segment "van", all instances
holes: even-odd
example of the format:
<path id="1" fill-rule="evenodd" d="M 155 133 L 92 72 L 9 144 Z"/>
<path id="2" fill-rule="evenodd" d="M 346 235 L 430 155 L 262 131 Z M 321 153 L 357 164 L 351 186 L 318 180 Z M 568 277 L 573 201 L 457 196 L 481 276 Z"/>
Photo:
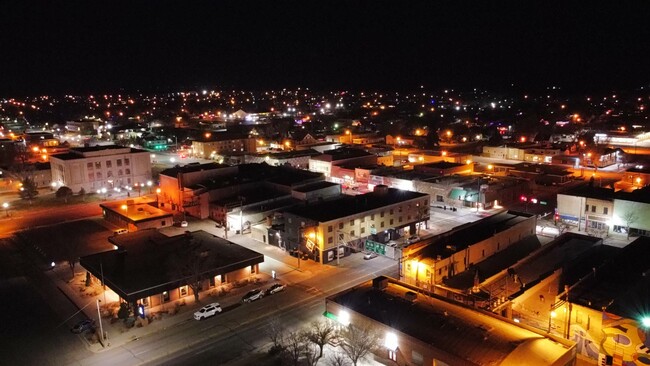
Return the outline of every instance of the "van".
<path id="1" fill-rule="evenodd" d="M 128 233 L 128 230 L 123 228 L 119 229 L 114 231 L 114 235 L 118 235 Z"/>

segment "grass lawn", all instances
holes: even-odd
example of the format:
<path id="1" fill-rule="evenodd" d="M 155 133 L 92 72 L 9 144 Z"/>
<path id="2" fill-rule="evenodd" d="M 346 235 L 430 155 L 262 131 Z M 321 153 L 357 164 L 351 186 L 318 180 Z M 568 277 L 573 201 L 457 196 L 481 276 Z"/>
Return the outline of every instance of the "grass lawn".
<path id="1" fill-rule="evenodd" d="M 78 195 L 74 195 L 68 198 L 66 203 L 64 199 L 58 198 L 53 194 L 38 195 L 30 201 L 25 199 L 17 200 L 11 202 L 11 210 L 26 210 L 38 208 L 59 207 L 66 205 L 73 205 L 82 203 L 97 202 L 101 202 L 103 197 L 94 193 L 92 194 L 87 194 L 83 196 Z"/>

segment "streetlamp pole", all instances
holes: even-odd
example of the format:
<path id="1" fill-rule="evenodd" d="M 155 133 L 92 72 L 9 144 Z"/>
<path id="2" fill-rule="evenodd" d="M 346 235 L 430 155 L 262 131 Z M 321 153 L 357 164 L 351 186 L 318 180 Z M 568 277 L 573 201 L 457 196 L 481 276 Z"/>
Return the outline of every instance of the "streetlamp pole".
<path id="1" fill-rule="evenodd" d="M 104 342 L 104 335 L 102 323 L 101 314 L 99 306 L 99 303 L 102 301 L 99 299 L 97 299 L 96 302 L 97 305 L 98 319 L 100 327 L 101 338 L 102 346 L 105 347 Z"/>

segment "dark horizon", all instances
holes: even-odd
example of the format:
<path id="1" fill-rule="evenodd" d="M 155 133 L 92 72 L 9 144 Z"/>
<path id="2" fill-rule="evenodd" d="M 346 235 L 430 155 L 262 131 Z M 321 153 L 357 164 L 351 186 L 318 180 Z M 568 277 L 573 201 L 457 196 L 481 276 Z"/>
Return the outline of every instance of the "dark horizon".
<path id="1" fill-rule="evenodd" d="M 154 7 L 143 1 L 132 3 L 118 1 L 109 3 L 67 2 L 63 3 L 21 2 L 6 4 L 0 19 L 0 38 L 6 52 L 0 64 L 0 95 L 82 94 L 103 92 L 166 91 L 210 87 L 260 90 L 304 87 L 315 90 L 417 90 L 422 84 L 427 90 L 448 88 L 470 90 L 474 87 L 498 91 L 513 89 L 532 92 L 544 90 L 548 86 L 558 86 L 568 92 L 627 90 L 649 85 L 650 73 L 645 60 L 650 56 L 650 28 L 646 26 L 650 4 L 641 1 L 588 8 L 570 1 L 557 6 L 539 2 L 493 4 L 445 1 L 437 3 L 413 2 L 407 5 L 380 1 L 330 2 L 321 4 L 290 2 L 156 2 Z"/>

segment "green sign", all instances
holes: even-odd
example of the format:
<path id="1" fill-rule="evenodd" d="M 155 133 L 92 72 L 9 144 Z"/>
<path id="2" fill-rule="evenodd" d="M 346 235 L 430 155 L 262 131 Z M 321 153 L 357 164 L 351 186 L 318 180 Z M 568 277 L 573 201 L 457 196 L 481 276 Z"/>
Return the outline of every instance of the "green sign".
<path id="1" fill-rule="evenodd" d="M 365 242 L 365 250 L 368 251 L 383 255 L 386 255 L 386 245 L 382 243 L 372 241 L 367 239 Z"/>

